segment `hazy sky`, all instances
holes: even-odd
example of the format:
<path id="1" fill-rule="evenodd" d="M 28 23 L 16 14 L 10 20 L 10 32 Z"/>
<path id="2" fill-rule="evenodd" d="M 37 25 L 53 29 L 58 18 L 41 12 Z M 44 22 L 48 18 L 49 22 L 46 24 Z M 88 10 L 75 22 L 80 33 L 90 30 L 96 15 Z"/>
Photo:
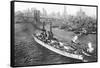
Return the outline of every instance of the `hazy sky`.
<path id="1" fill-rule="evenodd" d="M 48 14 L 52 12 L 58 12 L 63 13 L 64 9 L 64 5 L 50 4 L 34 3 L 27 3 L 19 2 L 15 2 L 15 11 L 21 10 L 22 11 L 27 9 L 28 8 L 32 8 L 33 7 L 41 11 L 42 13 L 42 8 L 45 8 Z M 89 16 L 96 16 L 96 7 L 92 7 L 80 6 L 70 5 L 66 5 L 66 10 L 68 14 L 70 14 L 75 15 L 78 10 L 79 12 L 80 7 L 84 12 L 85 10 L 85 13 Z"/>

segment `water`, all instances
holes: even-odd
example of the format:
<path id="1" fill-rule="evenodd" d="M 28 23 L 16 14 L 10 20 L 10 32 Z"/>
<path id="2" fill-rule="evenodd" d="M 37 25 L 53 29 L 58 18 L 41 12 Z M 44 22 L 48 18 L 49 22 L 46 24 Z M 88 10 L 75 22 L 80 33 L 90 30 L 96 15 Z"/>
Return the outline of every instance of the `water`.
<path id="1" fill-rule="evenodd" d="M 36 42 L 35 41 L 32 37 L 31 35 L 32 35 L 32 32 L 34 32 L 33 30 L 30 30 L 30 29 L 32 29 L 33 27 L 30 27 L 30 24 L 29 27 L 27 26 L 27 31 L 26 28 L 22 30 L 22 28 L 16 28 L 15 32 L 16 31 L 16 34 L 15 34 L 16 36 L 15 36 L 15 39 L 17 39 L 16 43 L 15 43 L 15 66 L 42 65 L 42 64 L 61 64 L 61 63 L 77 63 L 77 62 L 83 62 L 79 60 L 73 59 L 73 58 L 66 57 L 58 54 L 45 48 L 45 47 L 42 46 Z M 81 38 L 83 40 L 85 39 L 86 41 L 83 41 L 86 42 L 87 40 L 90 40 L 94 42 L 94 44 L 96 43 L 96 40 L 93 40 L 94 38 L 97 38 L 93 35 L 93 38 L 90 35 L 89 38 L 86 37 L 86 38 L 84 36 L 83 39 Z M 90 61 L 95 61 L 96 59 L 94 59 L 94 57 L 84 57 Z M 61 36 L 61 34 L 57 34 L 57 33 L 55 33 L 55 36 L 57 34 L 57 36 L 61 36 L 60 38 L 62 38 L 62 39 L 64 38 L 67 39 L 68 37 Z M 72 34 L 70 34 L 71 32 L 66 32 L 66 34 L 68 34 L 68 36 Z M 62 30 L 61 31 L 59 30 L 59 33 L 62 33 Z M 19 43 L 18 41 L 20 41 Z M 96 47 L 96 45 L 94 45 Z M 55 30 L 57 32 L 56 30 Z M 87 40 L 86 39 L 87 38 Z M 16 43 L 18 43 L 16 44 Z M 28 29 L 29 29 L 29 30 Z M 30 31 L 30 32 L 29 32 Z M 71 36 L 70 36 L 71 37 Z M 58 37 L 59 38 L 59 37 Z M 69 41 L 70 41 L 70 40 Z M 95 42 L 94 41 L 95 41 Z"/>

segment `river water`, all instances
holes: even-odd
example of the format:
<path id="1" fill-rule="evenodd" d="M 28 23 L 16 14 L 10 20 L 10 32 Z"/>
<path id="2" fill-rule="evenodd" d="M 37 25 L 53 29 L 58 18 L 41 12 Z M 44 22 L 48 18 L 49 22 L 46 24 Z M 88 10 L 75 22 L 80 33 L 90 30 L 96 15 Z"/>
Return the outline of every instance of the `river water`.
<path id="1" fill-rule="evenodd" d="M 69 63 L 67 64 L 71 63 L 75 63 L 82 62 L 82 61 L 67 57 L 60 55 L 54 52 L 49 50 L 50 49 L 47 49 L 41 45 L 36 42 L 32 37 L 31 35 L 32 35 L 31 31 L 30 33 L 26 31 L 25 32 L 26 28 L 24 31 L 20 30 L 17 30 L 20 28 L 17 28 L 16 31 L 16 38 L 14 38 L 18 40 L 17 42 L 19 43 L 15 45 L 15 56 L 16 54 L 15 59 L 15 65 L 17 66 L 21 66 L 36 65 L 43 65 L 47 64 L 45 65 L 50 64 L 58 64 L 67 63 L 65 64 Z M 60 38 L 67 40 L 69 40 L 70 42 L 71 36 L 74 34 L 71 32 L 65 32 L 62 30 L 54 29 L 53 31 L 56 36 L 58 36 L 58 39 L 62 39 Z M 86 38 L 84 36 L 82 40 L 86 39 L 89 40 L 93 41 L 95 46 L 96 46 L 96 40 L 92 40 L 96 38 L 96 36 L 94 35 L 90 36 L 92 35 L 88 35 Z M 89 60 L 92 61 L 96 60 L 97 59 L 85 57 Z M 18 42 L 19 41 L 23 42 L 22 43 Z M 29 25 L 28 29 L 30 27 Z M 87 38 L 88 36 L 90 38 Z"/>

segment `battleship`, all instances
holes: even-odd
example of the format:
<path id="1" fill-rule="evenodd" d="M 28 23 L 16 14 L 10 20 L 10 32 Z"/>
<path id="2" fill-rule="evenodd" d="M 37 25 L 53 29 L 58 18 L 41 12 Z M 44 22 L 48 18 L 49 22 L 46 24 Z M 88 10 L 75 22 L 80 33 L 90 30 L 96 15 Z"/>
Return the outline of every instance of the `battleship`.
<path id="1" fill-rule="evenodd" d="M 42 31 L 32 35 L 35 41 L 42 46 L 58 54 L 71 58 L 83 61 L 83 62 L 87 62 L 89 61 L 85 59 L 85 55 L 86 56 L 90 57 L 91 55 L 86 52 L 87 51 L 81 48 L 79 48 L 73 45 L 81 45 L 81 44 L 73 42 L 70 43 L 66 42 L 59 41 L 59 40 L 53 37 L 52 27 L 52 23 L 50 23 L 50 31 L 46 31 L 44 23 L 43 26 Z"/>

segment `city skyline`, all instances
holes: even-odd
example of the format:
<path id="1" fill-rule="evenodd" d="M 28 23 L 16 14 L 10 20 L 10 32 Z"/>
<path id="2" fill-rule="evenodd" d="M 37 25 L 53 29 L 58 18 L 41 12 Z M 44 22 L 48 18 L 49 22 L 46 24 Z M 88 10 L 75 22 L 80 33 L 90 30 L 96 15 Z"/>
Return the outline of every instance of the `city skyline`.
<path id="1" fill-rule="evenodd" d="M 34 3 L 22 3 L 16 2 L 15 5 L 15 12 L 18 11 L 23 11 L 28 9 L 35 8 L 38 10 L 41 10 L 39 11 L 43 13 L 43 8 L 45 12 L 46 11 L 47 14 L 56 13 L 60 13 L 58 14 L 64 15 L 62 14 L 66 11 L 67 14 L 70 15 L 76 15 L 77 13 L 80 9 L 81 7 L 82 11 L 83 11 L 87 14 L 86 15 L 94 17 L 95 16 L 96 18 L 96 7 L 80 6 L 70 5 L 62 5 L 52 4 L 48 4 Z M 65 11 L 65 9 L 66 9 L 66 10 Z"/>

